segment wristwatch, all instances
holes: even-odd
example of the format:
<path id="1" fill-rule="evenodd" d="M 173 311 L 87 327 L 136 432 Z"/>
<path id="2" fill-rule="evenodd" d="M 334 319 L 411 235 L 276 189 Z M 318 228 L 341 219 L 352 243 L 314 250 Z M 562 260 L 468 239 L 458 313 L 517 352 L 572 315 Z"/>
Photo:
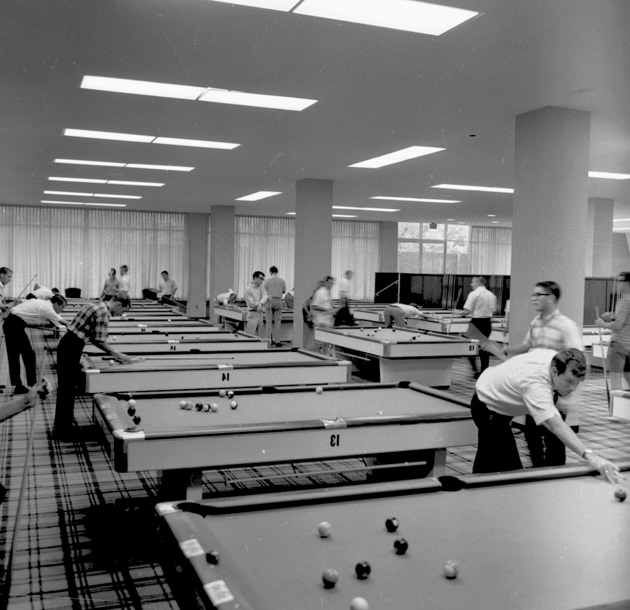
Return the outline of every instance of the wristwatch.
<path id="1" fill-rule="evenodd" d="M 591 449 L 586 448 L 581 455 L 582 460 L 583 459 L 586 459 L 586 456 L 593 453 L 593 450 Z"/>

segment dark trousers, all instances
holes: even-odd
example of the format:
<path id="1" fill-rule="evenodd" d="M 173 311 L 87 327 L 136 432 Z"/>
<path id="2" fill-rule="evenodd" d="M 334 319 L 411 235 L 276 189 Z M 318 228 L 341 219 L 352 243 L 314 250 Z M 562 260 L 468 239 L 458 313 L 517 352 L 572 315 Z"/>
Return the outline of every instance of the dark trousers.
<path id="1" fill-rule="evenodd" d="M 348 306 L 345 305 L 338 310 L 335 315 L 334 324 L 336 326 L 354 326 L 354 319 L 352 314 Z"/>
<path id="2" fill-rule="evenodd" d="M 566 464 L 566 447 L 553 433 L 543 426 L 537 426 L 532 416 L 527 415 L 526 418 L 524 434 L 528 447 L 533 467 L 556 466 L 560 466 Z M 572 430 L 577 433 L 580 428 L 577 426 L 571 426 Z M 566 418 L 566 413 L 560 412 L 564 421 Z"/>
<path id="3" fill-rule="evenodd" d="M 20 357 L 22 359 L 26 373 L 26 382 L 29 387 L 35 384 L 37 379 L 36 356 L 26 332 L 26 323 L 17 315 L 9 314 L 3 325 L 9 367 L 10 383 L 15 386 L 22 386 L 21 375 Z"/>
<path id="4" fill-rule="evenodd" d="M 69 331 L 62 338 L 59 342 L 57 350 L 57 364 L 58 384 L 54 428 L 56 432 L 67 432 L 71 427 L 74 420 L 74 407 L 77 385 L 80 379 L 81 372 L 80 361 L 84 346 L 84 341 L 74 333 Z"/>
<path id="5" fill-rule="evenodd" d="M 471 318 L 471 324 L 477 328 L 485 338 L 490 337 L 491 329 L 491 318 Z M 479 349 L 480 367 L 481 365 L 480 372 L 482 372 L 489 367 L 490 357 L 489 352 Z M 475 372 L 477 370 L 476 363 L 476 356 L 470 356 L 469 359 L 472 367 Z"/>
<path id="6" fill-rule="evenodd" d="M 523 469 L 516 443 L 511 428 L 512 417 L 499 414 L 489 409 L 478 397 L 475 392 L 471 402 L 471 411 L 473 419 L 478 429 L 478 445 L 472 473 L 487 473 L 509 471 Z"/>

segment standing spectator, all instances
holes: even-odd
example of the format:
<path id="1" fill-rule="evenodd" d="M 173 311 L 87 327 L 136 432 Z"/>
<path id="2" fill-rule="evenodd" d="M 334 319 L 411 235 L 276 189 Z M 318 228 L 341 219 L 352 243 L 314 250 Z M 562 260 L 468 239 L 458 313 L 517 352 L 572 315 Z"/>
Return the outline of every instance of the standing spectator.
<path id="1" fill-rule="evenodd" d="M 7 310 L 8 306 L 6 302 L 4 293 L 6 286 L 12 281 L 13 272 L 10 268 L 6 267 L 0 267 L 0 310 L 3 312 Z"/>
<path id="2" fill-rule="evenodd" d="M 35 385 L 37 380 L 36 356 L 26 331 L 27 326 L 50 324 L 67 326 L 67 322 L 59 315 L 67 303 L 66 299 L 60 295 L 54 295 L 51 300 L 44 300 L 36 298 L 26 300 L 11 309 L 3 324 L 9 368 L 10 381 L 14 388 L 14 394 L 24 394 L 28 392 L 28 387 Z M 26 386 L 21 382 L 20 357 L 23 361 L 26 374 Z"/>
<path id="3" fill-rule="evenodd" d="M 329 275 L 325 277 L 319 288 L 315 292 L 310 304 L 310 309 L 314 326 L 321 326 L 328 327 L 333 326 L 334 318 L 334 310 L 331 293 L 331 289 L 334 284 L 334 277 Z"/>
<path id="4" fill-rule="evenodd" d="M 398 303 L 393 303 L 385 307 L 383 314 L 385 327 L 389 328 L 393 326 L 406 327 L 406 319 L 413 316 L 421 316 L 422 314 L 421 308 L 415 303 L 408 304 Z"/>
<path id="5" fill-rule="evenodd" d="M 351 270 L 346 270 L 343 277 L 339 283 L 339 308 L 335 315 L 335 326 L 341 326 L 346 325 L 350 326 L 354 325 L 354 319 L 350 311 L 348 302 L 350 298 L 350 284 L 354 274 Z"/>
<path id="6" fill-rule="evenodd" d="M 626 379 L 626 383 L 630 383 L 630 344 L 630 272 L 620 272 L 617 277 L 617 286 L 619 297 L 614 312 L 606 312 L 599 318 L 595 322 L 598 327 L 611 330 L 610 343 L 607 354 L 606 364 L 609 372 L 611 390 L 622 390 L 622 378 Z"/>
<path id="7" fill-rule="evenodd" d="M 165 270 L 160 273 L 162 278 L 159 283 L 159 288 L 157 296 L 160 303 L 164 297 L 166 297 L 173 300 L 177 291 L 177 285 L 173 280 L 169 278 L 169 274 L 167 270 Z"/>
<path id="8" fill-rule="evenodd" d="M 285 280 L 278 276 L 278 268 L 272 265 L 269 270 L 270 277 L 266 278 L 262 285 L 263 295 L 262 301 L 265 308 L 265 319 L 267 327 L 266 332 L 266 336 L 270 341 L 272 346 L 281 347 L 280 336 L 282 308 L 282 297 L 287 290 Z"/>
<path id="9" fill-rule="evenodd" d="M 263 307 L 262 303 L 263 293 L 261 286 L 266 277 L 262 271 L 254 271 L 252 281 L 245 291 L 244 298 L 247 306 L 246 323 L 246 332 L 251 335 L 262 336 L 263 316 Z"/>
<path id="10" fill-rule="evenodd" d="M 120 274 L 118 282 L 118 291 L 128 296 L 130 295 L 130 284 L 129 267 L 126 265 L 122 265 L 120 268 Z"/>
<path id="11" fill-rule="evenodd" d="M 89 342 L 110 355 L 117 361 L 123 363 L 131 363 L 136 359 L 115 350 L 107 341 L 109 316 L 119 316 L 130 309 L 130 299 L 126 294 L 119 292 L 106 302 L 89 303 L 83 306 L 68 326 L 68 331 L 59 342 L 57 350 L 57 362 L 58 384 L 53 436 L 55 439 L 68 442 L 79 439 L 73 429 L 76 388 L 81 375 L 80 360 L 85 344 Z"/>
<path id="12" fill-rule="evenodd" d="M 482 276 L 474 276 L 471 281 L 472 292 L 468 296 L 464 305 L 462 312 L 465 316 L 470 316 L 471 320 L 470 324 L 476 328 L 484 337 L 489 338 L 491 331 L 491 318 L 497 308 L 497 300 L 495 295 L 486 288 L 486 279 Z M 480 371 L 477 370 L 476 361 L 476 356 L 469 357 L 472 366 L 475 379 L 489 366 L 490 354 L 485 350 L 479 349 L 480 365 Z"/>
<path id="13" fill-rule="evenodd" d="M 621 479 L 618 466 L 599 456 L 587 448 L 561 417 L 555 405 L 556 397 L 570 395 L 586 377 L 586 362 L 584 354 L 575 348 L 556 352 L 552 350 L 538 349 L 510 359 L 496 366 L 490 367 L 479 377 L 471 404 L 471 413 L 478 430 L 478 446 L 473 468 L 473 473 L 485 473 L 518 470 L 523 468 L 511 427 L 513 417 L 530 413 L 539 425 L 543 425 L 557 436 L 559 440 L 601 473 L 607 481 L 614 483 Z"/>
<path id="14" fill-rule="evenodd" d="M 534 318 L 521 345 L 507 350 L 509 356 L 525 353 L 534 349 L 550 349 L 556 351 L 573 348 L 583 351 L 582 333 L 575 322 L 560 312 L 558 304 L 561 294 L 560 286 L 555 281 L 541 281 L 536 284 L 532 296 L 534 306 L 539 315 Z M 537 425 L 533 417 L 527 415 L 525 419 L 525 435 L 533 467 L 564 465 L 566 461 L 565 445 L 552 433 L 544 427 Z M 580 389 L 566 396 L 558 399 L 557 407 L 562 417 L 573 428 L 574 432 L 578 432 Z"/>
<path id="15" fill-rule="evenodd" d="M 116 274 L 116 268 L 111 268 L 109 272 L 108 277 L 105 281 L 100 298 L 103 301 L 107 301 L 111 299 L 114 294 L 119 291 L 119 280 Z"/>

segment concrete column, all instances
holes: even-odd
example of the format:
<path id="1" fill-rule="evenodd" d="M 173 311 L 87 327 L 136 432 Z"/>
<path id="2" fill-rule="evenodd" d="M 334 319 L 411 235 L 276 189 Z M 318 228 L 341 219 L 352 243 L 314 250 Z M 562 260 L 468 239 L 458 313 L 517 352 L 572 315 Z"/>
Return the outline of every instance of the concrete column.
<path id="1" fill-rule="evenodd" d="M 605 198 L 590 198 L 588 202 L 588 233 L 591 238 L 587 245 L 586 277 L 609 277 L 618 271 L 612 270 L 613 248 L 613 230 L 614 200 Z"/>
<path id="2" fill-rule="evenodd" d="M 514 345 L 522 341 L 529 324 L 535 314 L 530 297 L 534 284 L 541 280 L 554 280 L 561 286 L 563 294 L 560 304 L 561 311 L 581 326 L 583 319 L 587 231 L 587 185 L 589 150 L 590 113 L 554 107 L 546 107 L 516 117 L 512 263 L 510 311 L 510 343 Z"/>
<path id="3" fill-rule="evenodd" d="M 380 272 L 398 272 L 398 262 L 397 258 L 398 252 L 398 223 L 394 222 L 381 222 L 381 259 Z"/>
<path id="4" fill-rule="evenodd" d="M 293 341 L 294 345 L 302 347 L 312 342 L 307 335 L 308 329 L 302 319 L 301 310 L 302 304 L 314 288 L 318 281 L 331 273 L 332 253 L 332 222 L 333 184 L 332 180 L 304 179 L 296 182 L 295 253 L 295 308 Z"/>
<path id="5" fill-rule="evenodd" d="M 205 318 L 207 314 L 207 283 L 208 223 L 208 214 L 187 214 L 188 259 L 188 286 L 187 315 L 201 318 Z"/>
<path id="6" fill-rule="evenodd" d="M 210 229 L 210 302 L 219 294 L 226 292 L 231 288 L 235 290 L 235 208 L 231 206 L 218 206 L 211 206 Z"/>

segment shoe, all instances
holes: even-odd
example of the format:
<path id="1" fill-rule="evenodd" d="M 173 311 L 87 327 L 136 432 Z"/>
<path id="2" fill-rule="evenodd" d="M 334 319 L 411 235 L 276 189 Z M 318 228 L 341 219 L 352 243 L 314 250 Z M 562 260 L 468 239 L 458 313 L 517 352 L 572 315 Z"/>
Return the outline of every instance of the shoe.
<path id="1" fill-rule="evenodd" d="M 13 394 L 16 395 L 20 395 L 25 394 L 29 392 L 29 388 L 26 387 L 22 385 L 16 385 L 14 389 Z"/>

